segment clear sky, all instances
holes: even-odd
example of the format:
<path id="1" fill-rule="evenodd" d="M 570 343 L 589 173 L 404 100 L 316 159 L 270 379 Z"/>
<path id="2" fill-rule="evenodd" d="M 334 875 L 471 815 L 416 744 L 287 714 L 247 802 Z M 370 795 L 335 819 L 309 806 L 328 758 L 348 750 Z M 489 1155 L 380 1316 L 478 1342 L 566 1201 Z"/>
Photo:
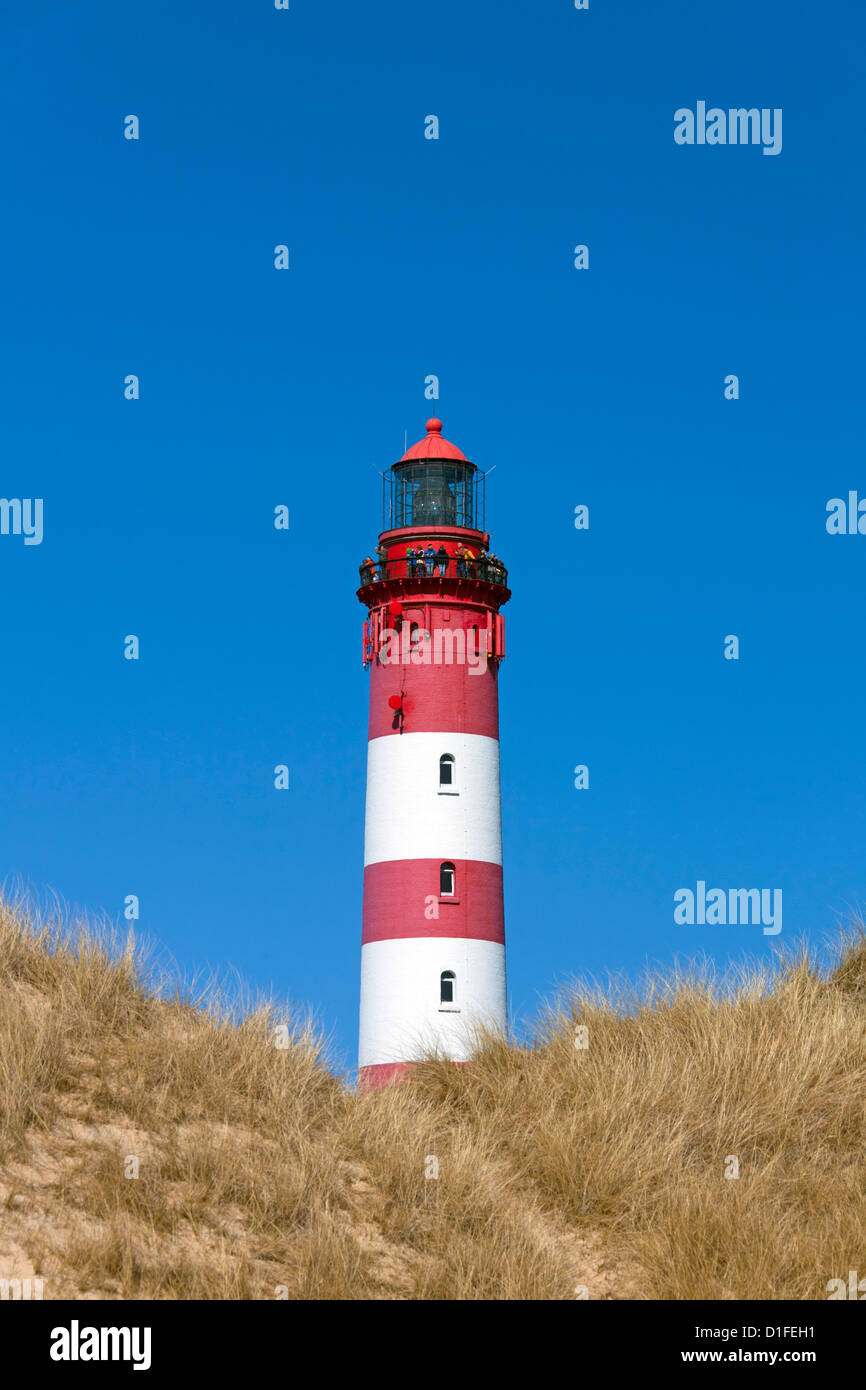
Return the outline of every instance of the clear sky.
<path id="1" fill-rule="evenodd" d="M 562 980 L 707 952 L 720 963 L 808 934 L 817 944 L 865 896 L 864 536 L 828 536 L 827 500 L 866 488 L 863 440 L 865 14 L 860 3 L 732 0 L 723 7 L 672 2 L 441 3 L 237 0 L 18 3 L 4 7 L 0 67 L 3 134 L 2 497 L 44 499 L 43 543 L 0 534 L 2 599 L 0 874 L 121 921 L 126 895 L 140 896 L 140 928 L 186 972 L 228 969 L 316 1010 L 344 1066 L 354 1064 L 359 976 L 368 674 L 361 668 L 357 566 L 380 529 L 380 477 L 435 412 L 469 458 L 488 470 L 487 523 L 512 582 L 501 690 L 506 925 L 511 1009 L 520 1024 Z M 783 150 L 674 143 L 674 111 L 698 105 L 783 110 Z M 783 930 L 674 922 L 674 892 L 697 885 L 783 890 Z M 274 790 L 273 768 L 289 765 L 291 790 Z M 125 635 L 140 637 L 140 661 L 124 660 Z M 140 400 L 123 399 L 127 374 L 140 376 Z M 575 765 L 589 766 L 589 790 L 573 788 Z M 290 530 L 273 529 L 278 504 L 290 507 Z M 589 246 L 589 270 L 573 268 L 576 244 Z M 424 400 L 427 375 L 440 377 L 440 400 Z M 274 246 L 285 243 L 291 269 L 274 269 Z M 140 140 L 123 138 L 127 115 L 139 116 Z M 740 637 L 739 661 L 723 657 L 727 635 Z M 589 530 L 573 527 L 578 504 L 590 507 Z M 727 375 L 738 375 L 740 399 L 724 399 Z M 440 118 L 439 140 L 424 139 L 429 114 Z"/>

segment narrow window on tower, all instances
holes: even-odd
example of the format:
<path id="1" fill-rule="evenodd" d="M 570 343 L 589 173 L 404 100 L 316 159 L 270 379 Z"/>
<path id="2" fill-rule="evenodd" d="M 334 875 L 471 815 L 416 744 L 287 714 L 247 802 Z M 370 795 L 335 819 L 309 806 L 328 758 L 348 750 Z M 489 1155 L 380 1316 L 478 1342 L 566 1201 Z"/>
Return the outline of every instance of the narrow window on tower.
<path id="1" fill-rule="evenodd" d="M 442 754 L 439 760 L 439 792 L 444 793 L 456 793 L 455 778 L 455 757 L 450 754 Z"/>
<path id="2" fill-rule="evenodd" d="M 453 896 L 455 892 L 455 865 L 447 862 L 440 865 L 440 896 Z"/>
<path id="3" fill-rule="evenodd" d="M 456 987 L 456 977 L 454 971 L 442 971 L 440 978 L 440 1005 L 454 1005 L 456 1001 L 455 997 Z"/>

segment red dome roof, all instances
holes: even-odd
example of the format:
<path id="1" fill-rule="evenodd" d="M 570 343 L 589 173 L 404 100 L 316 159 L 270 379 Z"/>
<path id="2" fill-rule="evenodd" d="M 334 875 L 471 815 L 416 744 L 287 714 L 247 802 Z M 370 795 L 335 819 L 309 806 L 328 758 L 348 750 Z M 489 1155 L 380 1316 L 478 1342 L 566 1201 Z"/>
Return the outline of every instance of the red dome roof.
<path id="1" fill-rule="evenodd" d="M 400 462 L 418 459 L 448 459 L 468 462 L 462 451 L 455 445 L 442 437 L 442 421 L 432 417 L 426 424 L 427 435 L 407 450 Z"/>

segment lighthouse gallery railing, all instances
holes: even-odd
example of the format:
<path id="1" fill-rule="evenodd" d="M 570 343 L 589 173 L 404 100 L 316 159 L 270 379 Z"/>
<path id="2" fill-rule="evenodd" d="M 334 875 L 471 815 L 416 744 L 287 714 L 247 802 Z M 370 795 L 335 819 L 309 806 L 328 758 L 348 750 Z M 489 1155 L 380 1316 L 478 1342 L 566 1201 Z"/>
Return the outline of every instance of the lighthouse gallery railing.
<path id="1" fill-rule="evenodd" d="M 508 570 L 498 560 L 487 557 L 476 557 L 472 559 L 452 555 L 440 558 L 438 555 L 434 558 L 424 556 L 386 561 L 375 561 L 359 566 L 361 588 L 381 580 L 416 578 L 424 579 L 441 577 L 475 579 L 488 583 L 508 587 Z"/>

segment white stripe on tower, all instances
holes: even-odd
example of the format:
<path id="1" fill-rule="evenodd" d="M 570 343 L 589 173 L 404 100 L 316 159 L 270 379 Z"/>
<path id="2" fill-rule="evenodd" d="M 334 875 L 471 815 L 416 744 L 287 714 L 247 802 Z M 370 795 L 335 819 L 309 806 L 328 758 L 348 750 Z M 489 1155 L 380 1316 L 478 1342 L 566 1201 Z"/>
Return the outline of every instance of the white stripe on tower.
<path id="1" fill-rule="evenodd" d="M 499 740 L 484 735 L 431 732 L 375 737 L 368 744 L 366 817 L 365 822 L 365 866 L 386 860 L 432 859 L 470 859 L 502 864 L 499 755 Z M 440 756 L 454 756 L 452 783 L 443 790 L 439 783 Z"/>
<path id="2" fill-rule="evenodd" d="M 366 943 L 362 949 L 362 1000 L 358 1065 L 365 1067 L 404 1063 L 437 1054 L 458 1062 L 468 1061 L 473 1051 L 474 1029 L 478 1024 L 504 1031 L 506 1012 L 505 954 L 504 943 L 449 937 L 425 938 L 417 937 Z M 442 970 L 454 972 L 457 986 L 453 1011 L 440 1008 L 439 983 Z"/>

